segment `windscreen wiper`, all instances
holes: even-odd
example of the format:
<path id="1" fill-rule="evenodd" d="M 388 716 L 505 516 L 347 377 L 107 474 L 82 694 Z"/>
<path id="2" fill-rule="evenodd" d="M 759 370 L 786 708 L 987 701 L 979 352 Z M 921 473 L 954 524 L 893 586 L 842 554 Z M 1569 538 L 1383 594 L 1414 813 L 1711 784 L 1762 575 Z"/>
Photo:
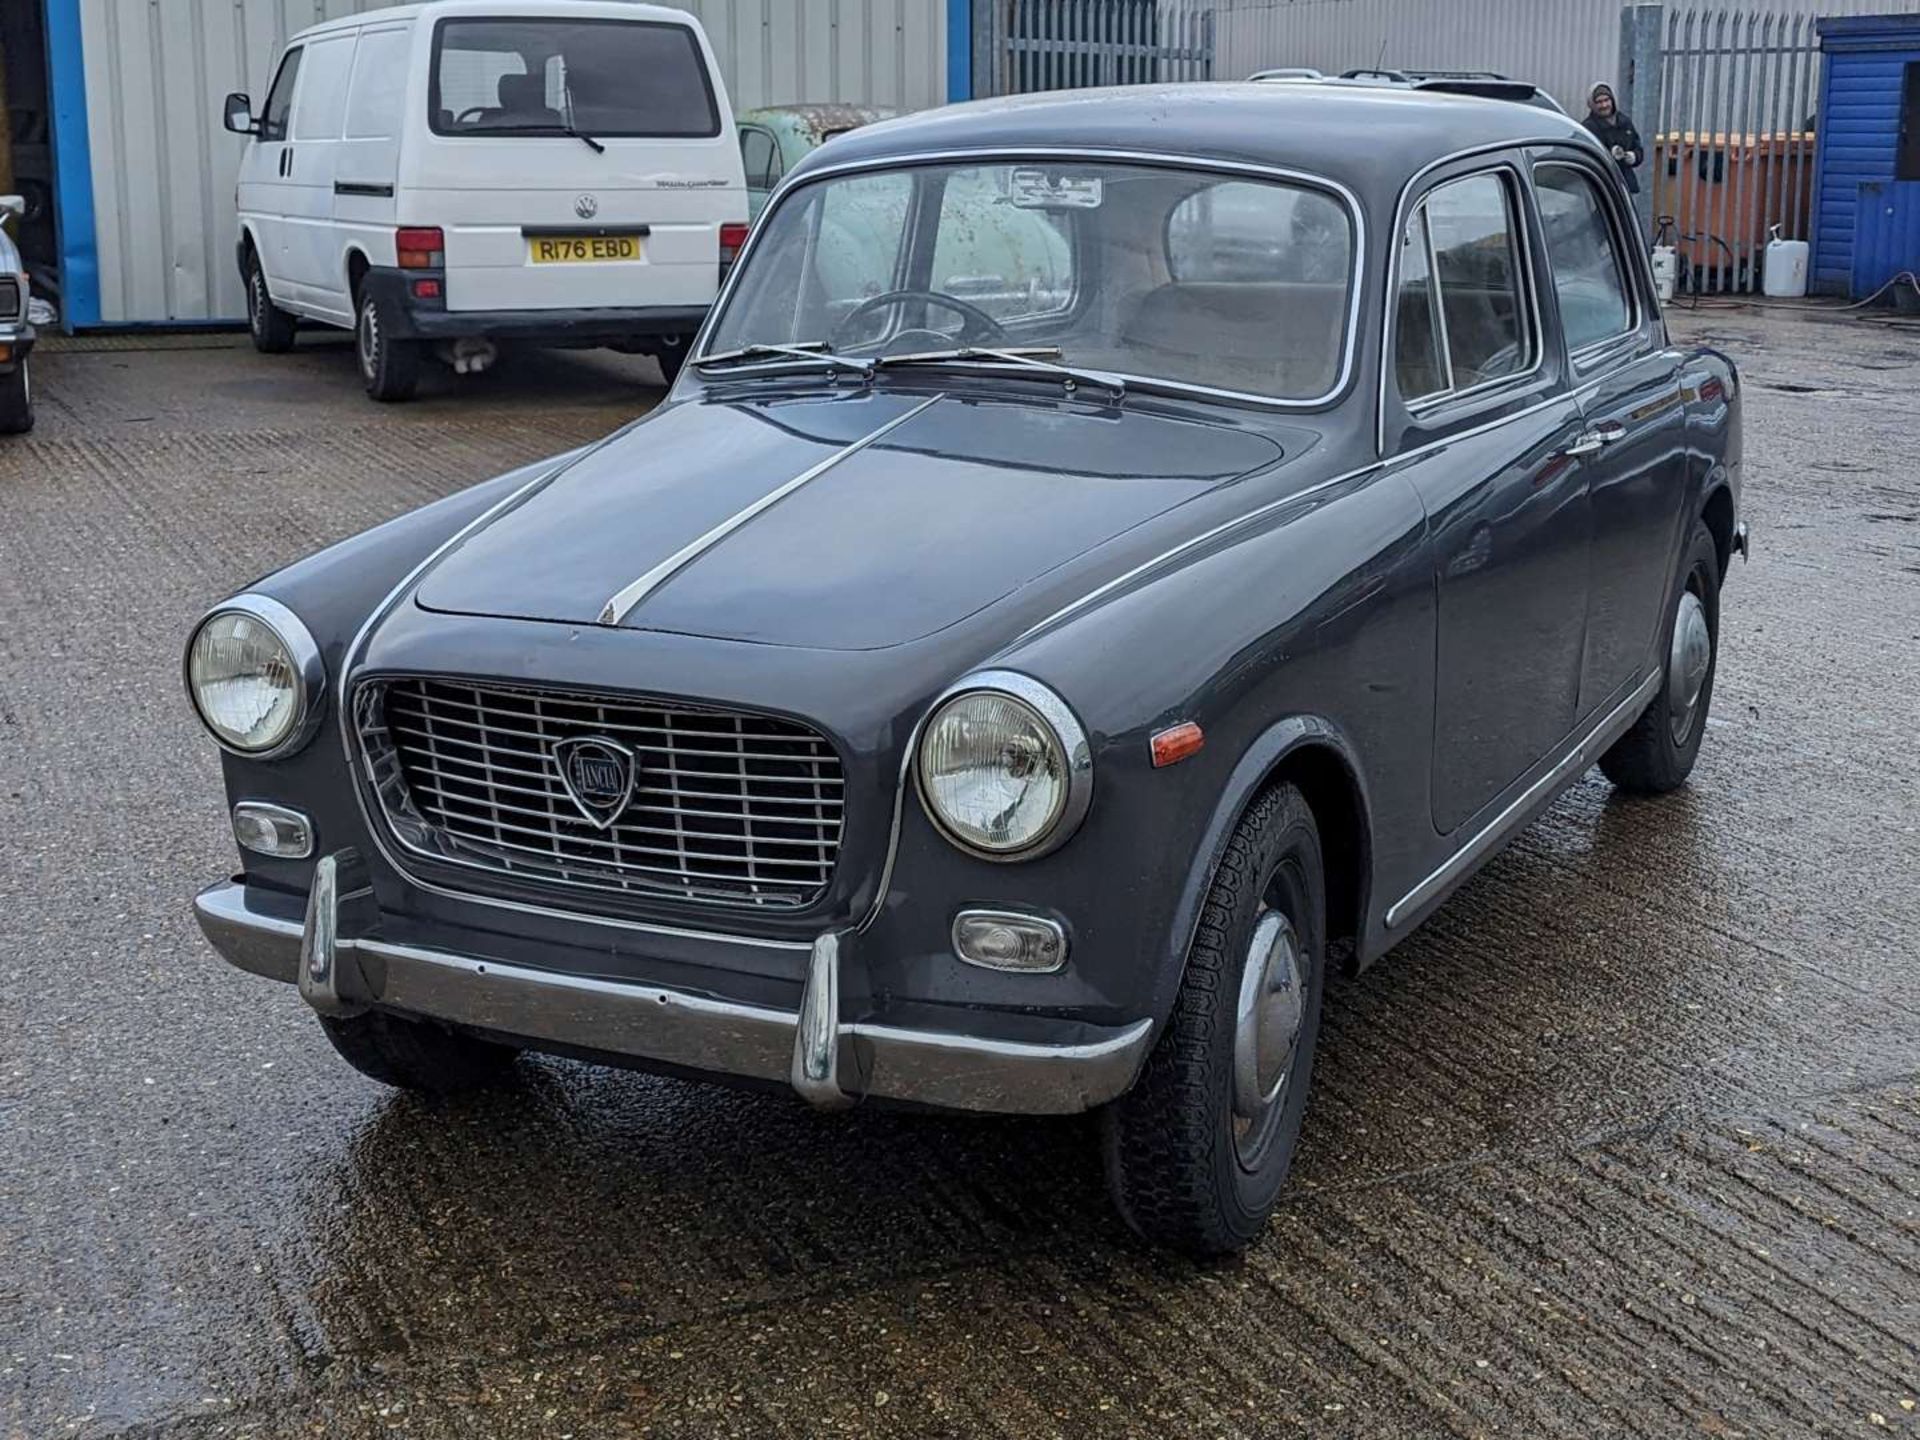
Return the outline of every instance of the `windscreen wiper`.
<path id="1" fill-rule="evenodd" d="M 809 362 L 859 374 L 869 380 L 874 372 L 874 362 L 836 354 L 819 341 L 803 341 L 790 344 L 758 343 L 703 356 L 692 362 L 696 369 L 754 360 L 781 360 Z"/>
<path id="2" fill-rule="evenodd" d="M 574 103 L 570 83 L 565 71 L 563 61 L 562 78 L 562 97 L 564 109 L 563 117 L 565 133 L 587 145 L 595 154 L 604 154 L 606 148 L 603 143 L 579 130 L 576 125 Z"/>
<path id="3" fill-rule="evenodd" d="M 1059 347 L 1026 347 L 1005 349 L 986 347 L 964 346 L 950 349 L 880 357 L 876 363 L 881 366 L 978 362 L 982 361 L 1004 363 L 1026 367 L 1061 376 L 1070 392 L 1082 384 L 1104 388 L 1116 402 L 1126 395 L 1126 381 L 1118 375 L 1090 368 L 1049 363 L 1063 354 Z"/>

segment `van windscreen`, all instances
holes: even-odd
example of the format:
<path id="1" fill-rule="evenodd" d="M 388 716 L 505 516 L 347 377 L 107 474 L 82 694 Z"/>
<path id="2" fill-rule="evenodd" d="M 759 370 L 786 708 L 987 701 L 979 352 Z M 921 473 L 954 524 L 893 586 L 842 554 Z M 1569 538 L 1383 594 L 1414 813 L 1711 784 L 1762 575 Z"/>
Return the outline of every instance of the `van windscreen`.
<path id="1" fill-rule="evenodd" d="M 672 23 L 599 19 L 459 19 L 443 20 L 436 29 L 429 93 L 430 125 L 437 134 L 562 135 L 574 132 L 594 137 L 708 137 L 720 134 L 718 108 L 700 49 L 689 27 Z"/>

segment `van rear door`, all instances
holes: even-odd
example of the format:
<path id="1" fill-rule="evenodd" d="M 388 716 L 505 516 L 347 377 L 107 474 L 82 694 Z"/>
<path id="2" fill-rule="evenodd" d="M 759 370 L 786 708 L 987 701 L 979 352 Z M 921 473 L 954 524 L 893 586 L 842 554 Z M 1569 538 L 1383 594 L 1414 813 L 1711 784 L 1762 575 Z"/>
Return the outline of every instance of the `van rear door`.
<path id="1" fill-rule="evenodd" d="M 411 129 L 402 165 L 399 223 L 441 227 L 445 237 L 446 305 L 452 311 L 508 311 L 710 305 L 719 284 L 720 226 L 746 220 L 746 195 L 729 105 L 699 23 L 683 12 L 626 3 L 578 3 L 546 7 L 539 17 L 460 11 L 435 18 L 430 39 L 425 125 Z"/>

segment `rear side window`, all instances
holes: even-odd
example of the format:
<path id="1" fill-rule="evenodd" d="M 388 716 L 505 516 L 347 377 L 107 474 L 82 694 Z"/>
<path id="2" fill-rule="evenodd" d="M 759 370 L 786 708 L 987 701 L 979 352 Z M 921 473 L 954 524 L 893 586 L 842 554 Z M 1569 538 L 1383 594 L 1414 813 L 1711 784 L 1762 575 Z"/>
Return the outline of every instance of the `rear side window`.
<path id="1" fill-rule="evenodd" d="M 1412 401 L 1466 391 L 1529 371 L 1537 353 L 1523 294 L 1519 231 L 1512 191 L 1501 176 L 1484 173 L 1446 184 L 1428 196 L 1415 211 L 1402 238 L 1399 292 L 1396 298 L 1395 366 L 1404 399 Z"/>
<path id="2" fill-rule="evenodd" d="M 782 176 L 780 155 L 772 134 L 760 129 L 749 127 L 740 131 L 740 145 L 747 186 L 752 189 L 772 190 Z"/>
<path id="3" fill-rule="evenodd" d="M 303 52 L 296 48 L 286 52 L 268 94 L 264 107 L 259 138 L 265 142 L 281 142 L 286 140 L 294 90 Z"/>
<path id="4" fill-rule="evenodd" d="M 1620 335 L 1631 327 L 1631 306 L 1615 237 L 1596 183 L 1584 172 L 1569 165 L 1542 165 L 1535 170 L 1536 191 L 1568 349 L 1576 351 Z"/>
<path id="5" fill-rule="evenodd" d="M 345 134 L 350 139 L 380 139 L 397 137 L 400 133 L 411 33 L 403 28 L 363 32 L 355 57 L 349 95 Z"/>
<path id="6" fill-rule="evenodd" d="M 712 137 L 720 133 L 718 108 L 702 55 L 691 28 L 666 22 L 559 18 L 525 19 L 449 19 L 436 26 L 429 100 L 431 129 L 440 134 L 566 135 L 570 129 L 594 137 Z"/>
<path id="7" fill-rule="evenodd" d="M 302 80 L 293 113 L 291 132 L 294 140 L 336 140 L 341 138 L 346 104 L 347 89 L 356 36 L 349 34 L 310 42 L 302 66 Z"/>

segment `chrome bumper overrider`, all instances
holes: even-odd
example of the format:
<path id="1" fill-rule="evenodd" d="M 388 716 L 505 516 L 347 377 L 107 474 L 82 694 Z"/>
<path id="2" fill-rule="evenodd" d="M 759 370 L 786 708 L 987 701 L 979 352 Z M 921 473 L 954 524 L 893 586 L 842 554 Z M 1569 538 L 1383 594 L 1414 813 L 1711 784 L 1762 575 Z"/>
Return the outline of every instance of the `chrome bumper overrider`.
<path id="1" fill-rule="evenodd" d="M 1034 1114 L 1079 1112 L 1113 1099 L 1130 1087 L 1151 1042 L 1151 1020 L 1099 1032 L 1092 1040 L 1052 1044 L 842 1020 L 839 1011 L 840 937 L 828 933 L 814 943 L 799 1011 L 731 1001 L 669 988 L 548 972 L 340 931 L 342 902 L 360 874 L 356 856 L 346 851 L 318 861 L 303 926 L 250 905 L 243 885 L 227 881 L 205 889 L 195 900 L 196 918 L 214 948 L 241 970 L 297 984 L 304 998 L 321 1014 L 348 1015 L 374 1006 L 517 1037 L 725 1075 L 786 1082 L 811 1103 L 831 1108 L 869 1095 L 954 1109 Z"/>

